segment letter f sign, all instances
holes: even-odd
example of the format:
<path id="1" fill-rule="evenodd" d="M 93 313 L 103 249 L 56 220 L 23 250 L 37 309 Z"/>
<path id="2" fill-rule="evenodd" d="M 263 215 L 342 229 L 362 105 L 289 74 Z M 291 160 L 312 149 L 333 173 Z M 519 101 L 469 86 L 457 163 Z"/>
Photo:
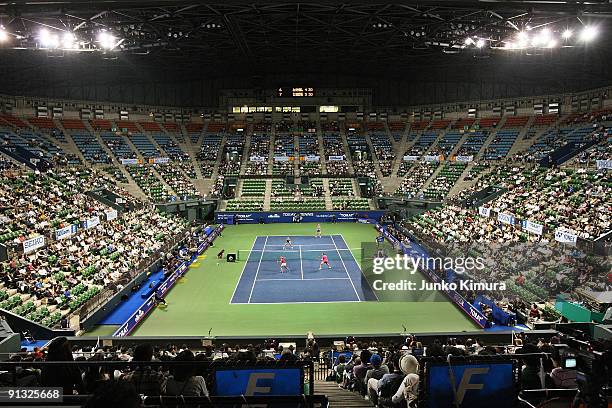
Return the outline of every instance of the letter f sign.
<path id="1" fill-rule="evenodd" d="M 481 367 L 479 368 L 469 368 L 465 369 L 460 383 L 456 393 L 456 404 L 460 406 L 462 403 L 465 396 L 467 390 L 480 390 L 484 388 L 484 384 L 474 384 L 470 383 L 471 377 L 475 375 L 486 374 L 490 371 L 488 367 Z"/>

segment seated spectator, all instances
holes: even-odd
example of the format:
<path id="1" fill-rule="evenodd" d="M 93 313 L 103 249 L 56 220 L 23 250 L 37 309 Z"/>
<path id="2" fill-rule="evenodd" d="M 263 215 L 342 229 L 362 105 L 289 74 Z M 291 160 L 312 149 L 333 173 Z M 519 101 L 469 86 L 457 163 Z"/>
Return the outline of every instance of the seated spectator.
<path id="1" fill-rule="evenodd" d="M 160 395 L 166 392 L 166 386 L 167 380 L 163 373 L 156 370 L 149 366 L 143 364 L 137 367 L 132 371 L 125 374 L 121 375 L 120 380 L 130 383 L 134 386 L 138 394 L 151 395 Z M 134 357 L 132 361 L 146 363 L 152 361 L 153 355 L 153 347 L 149 344 L 139 344 L 134 351 Z"/>
<path id="2" fill-rule="evenodd" d="M 173 375 L 168 378 L 166 386 L 166 395 L 197 396 L 208 396 L 208 391 L 203 377 L 195 374 L 196 368 L 195 366 L 185 365 L 181 365 L 174 368 Z M 192 351 L 188 350 L 184 350 L 178 354 L 174 361 L 181 362 L 195 362 L 195 357 Z"/>
<path id="3" fill-rule="evenodd" d="M 76 392 L 80 392 L 84 389 L 80 370 L 75 365 L 46 365 L 41 371 L 41 385 L 47 387 L 62 387 L 64 395 L 71 395 Z M 56 337 L 49 345 L 46 360 L 48 362 L 70 362 L 74 361 L 70 344 L 66 337 Z"/>

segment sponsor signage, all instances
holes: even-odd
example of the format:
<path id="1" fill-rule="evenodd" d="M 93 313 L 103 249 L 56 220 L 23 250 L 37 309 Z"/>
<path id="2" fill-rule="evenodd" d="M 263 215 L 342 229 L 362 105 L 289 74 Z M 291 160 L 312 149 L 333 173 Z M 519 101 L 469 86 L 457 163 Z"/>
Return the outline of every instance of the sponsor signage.
<path id="1" fill-rule="evenodd" d="M 65 239 L 70 237 L 76 233 L 78 228 L 77 225 L 73 224 L 73 225 L 58 229 L 55 232 L 55 239 L 58 240 Z"/>
<path id="2" fill-rule="evenodd" d="M 416 161 L 418 160 L 418 156 L 410 155 L 406 155 L 404 156 L 403 157 L 403 161 Z"/>
<path id="3" fill-rule="evenodd" d="M 279 162 L 288 162 L 289 160 L 289 156 L 274 156 L 274 161 Z"/>
<path id="4" fill-rule="evenodd" d="M 97 216 L 95 216 L 85 221 L 84 224 L 85 229 L 89 229 L 95 227 L 100 224 L 100 218 Z"/>
<path id="5" fill-rule="evenodd" d="M 517 388 L 515 382 L 515 373 L 514 364 L 509 361 L 502 361 L 481 363 L 475 361 L 471 362 L 453 362 L 453 364 L 426 363 L 425 376 L 425 383 L 427 387 L 428 403 L 428 408 L 446 408 L 454 406 L 476 408 L 488 408 L 494 405 L 497 408 L 511 408 L 515 406 Z"/>
<path id="6" fill-rule="evenodd" d="M 328 161 L 343 161 L 345 160 L 345 156 L 341 155 L 342 156 L 328 156 Z"/>
<path id="7" fill-rule="evenodd" d="M 505 224 L 514 225 L 515 221 L 514 217 L 510 214 L 502 213 L 498 213 L 498 221 Z"/>
<path id="8" fill-rule="evenodd" d="M 440 157 L 435 155 L 425 155 L 424 157 L 423 155 L 423 160 L 427 162 L 436 162 L 440 160 Z"/>
<path id="9" fill-rule="evenodd" d="M 478 210 L 480 215 L 484 217 L 490 217 L 491 210 L 490 208 L 481 206 Z"/>
<path id="10" fill-rule="evenodd" d="M 598 169 L 612 169 L 612 160 L 596 160 L 596 164 Z"/>
<path id="11" fill-rule="evenodd" d="M 45 246 L 45 237 L 41 235 L 38 236 L 24 241 L 23 242 L 23 250 L 24 254 L 30 253 L 40 248 Z"/>
<path id="12" fill-rule="evenodd" d="M 169 158 L 167 157 L 159 157 L 155 158 L 149 159 L 149 163 L 152 164 L 164 164 L 169 162 Z"/>
<path id="13" fill-rule="evenodd" d="M 247 396 L 262 395 L 303 395 L 303 377 L 300 368 L 286 368 L 282 369 L 268 368 L 263 369 L 217 369 L 215 372 L 215 385 L 216 391 L 215 395 L 224 396 L 234 396 L 243 395 Z"/>
<path id="14" fill-rule="evenodd" d="M 224 223 L 231 219 L 238 224 L 255 223 L 262 221 L 265 223 L 289 223 L 293 222 L 296 215 L 300 215 L 300 222 L 329 222 L 333 221 L 342 222 L 356 222 L 361 219 L 372 219 L 378 221 L 385 211 L 376 210 L 378 211 L 361 211 L 351 212 L 339 211 L 317 212 L 285 212 L 281 213 L 275 212 L 219 212 L 215 213 L 217 223 Z"/>
<path id="15" fill-rule="evenodd" d="M 312 162 L 316 162 L 320 161 L 320 156 L 316 155 L 309 155 L 304 157 L 305 161 Z"/>
<path id="16" fill-rule="evenodd" d="M 249 161 L 256 162 L 265 162 L 268 160 L 264 157 L 258 156 L 250 156 Z"/>
<path id="17" fill-rule="evenodd" d="M 577 243 L 578 235 L 576 232 L 565 228 L 558 228 L 555 232 L 555 240 L 562 243 L 566 243 L 575 245 Z"/>
<path id="18" fill-rule="evenodd" d="M 106 218 L 106 220 L 109 221 L 116 219 L 118 217 L 118 213 L 117 210 L 113 209 L 111 210 L 105 212 Z"/>
<path id="19" fill-rule="evenodd" d="M 527 220 L 522 220 L 521 223 L 522 229 L 537 235 L 542 235 L 543 233 L 543 225 Z"/>
<path id="20" fill-rule="evenodd" d="M 126 165 L 135 165 L 139 164 L 139 160 L 137 159 L 129 159 L 123 158 L 119 161 L 121 161 L 121 164 Z"/>
<path id="21" fill-rule="evenodd" d="M 127 320 L 113 335 L 115 337 L 124 337 L 130 334 L 139 323 L 155 306 L 154 295 L 151 295 Z M 169 277 L 157 288 L 156 292 L 160 297 L 167 293 L 180 277 L 184 275 L 190 265 L 191 261 L 181 263 Z M 224 228 L 222 224 L 210 234 L 208 240 L 214 240 Z M 198 255 L 209 246 L 209 242 L 207 241 L 199 245 Z"/>
<path id="22" fill-rule="evenodd" d="M 458 162 L 469 162 L 473 161 L 473 156 L 471 155 L 467 156 L 456 156 L 455 159 Z"/>

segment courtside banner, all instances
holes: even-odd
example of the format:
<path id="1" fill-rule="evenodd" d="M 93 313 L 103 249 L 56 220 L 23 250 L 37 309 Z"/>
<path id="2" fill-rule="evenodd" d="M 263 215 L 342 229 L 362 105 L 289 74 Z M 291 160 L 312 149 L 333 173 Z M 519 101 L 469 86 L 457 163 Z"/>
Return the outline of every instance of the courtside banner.
<path id="1" fill-rule="evenodd" d="M 470 317 L 476 324 L 482 328 L 486 328 L 487 322 L 485 317 L 478 309 L 465 299 L 457 291 L 448 289 L 443 291 L 446 295 Z M 399 244 L 403 253 L 411 256 L 407 248 L 385 229 L 381 225 L 377 224 L 376 229 L 383 232 L 383 236 L 395 246 Z M 432 282 L 437 283 L 441 282 L 441 278 L 431 269 L 420 269 Z M 414 248 L 419 250 L 421 252 L 421 256 L 427 257 L 426 251 L 417 243 L 413 241 Z"/>
<path id="2" fill-rule="evenodd" d="M 357 222 L 361 219 L 372 219 L 378 221 L 385 212 L 378 210 L 376 211 L 354 211 L 356 212 L 344 211 L 314 212 L 219 212 L 215 213 L 215 221 L 220 224 L 226 223 L 229 219 L 233 219 L 235 223 L 241 224 L 258 223 L 291 223 L 296 221 L 296 216 L 299 216 L 300 222 Z"/>
<path id="3" fill-rule="evenodd" d="M 276 369 L 272 368 L 266 369 L 219 369 L 215 371 L 215 383 L 216 395 L 223 396 L 237 396 L 244 395 L 248 396 L 261 395 L 303 395 L 303 378 L 301 370 L 297 368 Z"/>
<path id="4" fill-rule="evenodd" d="M 55 239 L 58 240 L 69 238 L 77 232 L 78 228 L 76 224 L 72 224 L 72 225 L 62 228 L 56 230 L 55 233 Z"/>
<path id="5" fill-rule="evenodd" d="M 24 241 L 23 242 L 23 250 L 24 254 L 26 254 L 34 251 L 40 248 L 45 246 L 45 237 L 41 235 Z"/>
<path id="6" fill-rule="evenodd" d="M 428 408 L 464 407 L 469 408 L 514 408 L 517 395 L 517 389 L 514 379 L 514 364 L 510 361 L 499 361 L 501 362 L 482 363 L 478 362 L 444 363 L 443 364 L 426 362 L 425 375 L 425 389 Z"/>
<path id="7" fill-rule="evenodd" d="M 151 295 L 127 320 L 127 321 L 118 328 L 113 335 L 115 337 L 124 337 L 128 335 L 132 332 L 148 313 L 152 311 L 155 305 L 154 295 Z M 157 289 L 156 293 L 161 296 L 165 295 L 170 290 L 180 277 L 182 277 L 186 272 L 191 262 L 182 262 L 175 270 Z M 217 227 L 214 232 L 210 234 L 209 239 L 214 240 L 224 228 L 222 225 Z M 200 245 L 198 255 L 202 253 L 202 251 L 208 247 L 208 241 L 204 244 Z"/>

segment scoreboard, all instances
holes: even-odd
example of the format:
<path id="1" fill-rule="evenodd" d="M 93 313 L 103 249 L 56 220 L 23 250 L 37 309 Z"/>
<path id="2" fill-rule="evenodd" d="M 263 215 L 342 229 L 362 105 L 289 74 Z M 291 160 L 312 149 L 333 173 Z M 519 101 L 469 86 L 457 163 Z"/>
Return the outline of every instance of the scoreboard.
<path id="1" fill-rule="evenodd" d="M 315 92 L 313 87 L 279 87 L 277 90 L 277 97 L 315 97 Z"/>

